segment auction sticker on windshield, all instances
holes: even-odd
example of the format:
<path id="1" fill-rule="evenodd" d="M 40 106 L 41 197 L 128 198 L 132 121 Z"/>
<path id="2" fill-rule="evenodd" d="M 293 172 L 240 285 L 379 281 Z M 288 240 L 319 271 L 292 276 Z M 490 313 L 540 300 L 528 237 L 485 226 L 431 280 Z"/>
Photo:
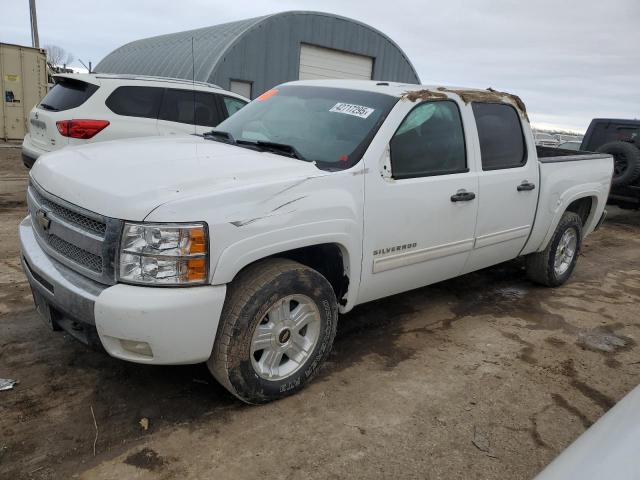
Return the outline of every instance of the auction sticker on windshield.
<path id="1" fill-rule="evenodd" d="M 339 113 L 355 116 L 366 119 L 376 110 L 365 106 L 343 103 L 338 103 L 330 109 L 330 112 Z"/>

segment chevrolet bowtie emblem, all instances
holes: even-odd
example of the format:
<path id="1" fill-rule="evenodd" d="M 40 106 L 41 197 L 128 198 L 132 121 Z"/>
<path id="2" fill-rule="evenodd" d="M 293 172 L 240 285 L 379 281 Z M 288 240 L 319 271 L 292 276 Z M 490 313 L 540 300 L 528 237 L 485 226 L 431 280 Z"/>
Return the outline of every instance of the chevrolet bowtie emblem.
<path id="1" fill-rule="evenodd" d="M 47 216 L 47 212 L 43 209 L 39 209 L 35 214 L 37 222 L 41 226 L 43 230 L 47 231 L 50 225 L 51 221 Z"/>

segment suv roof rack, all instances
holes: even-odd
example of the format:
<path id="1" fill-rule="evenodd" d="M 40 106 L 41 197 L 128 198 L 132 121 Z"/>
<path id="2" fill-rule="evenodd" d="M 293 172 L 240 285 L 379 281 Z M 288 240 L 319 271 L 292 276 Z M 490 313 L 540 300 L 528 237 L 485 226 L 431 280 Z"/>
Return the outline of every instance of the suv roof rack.
<path id="1" fill-rule="evenodd" d="M 131 74 L 121 74 L 99 73 L 93 73 L 88 75 L 93 75 L 99 79 L 114 79 L 137 80 L 165 82 L 184 84 L 194 84 L 200 86 L 204 86 L 222 89 L 219 85 L 207 82 L 187 80 L 187 79 L 170 77 L 154 76 Z"/>

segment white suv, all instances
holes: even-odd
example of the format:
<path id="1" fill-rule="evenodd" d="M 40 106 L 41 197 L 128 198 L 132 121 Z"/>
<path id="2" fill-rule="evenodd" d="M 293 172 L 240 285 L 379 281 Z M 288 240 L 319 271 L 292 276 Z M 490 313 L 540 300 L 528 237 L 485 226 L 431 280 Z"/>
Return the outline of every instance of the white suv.
<path id="1" fill-rule="evenodd" d="M 207 83 L 158 77 L 100 74 L 63 74 L 54 76 L 55 84 L 46 96 L 30 111 L 28 132 L 23 141 L 22 152 L 23 163 L 30 168 L 41 154 L 68 146 L 124 138 L 179 134 L 202 133 L 210 130 L 248 103 L 249 99 Z"/>

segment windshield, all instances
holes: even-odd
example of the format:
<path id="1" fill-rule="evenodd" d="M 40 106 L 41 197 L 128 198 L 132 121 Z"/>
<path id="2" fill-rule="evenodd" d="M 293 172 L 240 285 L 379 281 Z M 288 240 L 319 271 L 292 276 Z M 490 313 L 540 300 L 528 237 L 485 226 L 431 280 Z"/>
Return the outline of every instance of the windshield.
<path id="1" fill-rule="evenodd" d="M 294 85 L 286 85 L 269 90 L 219 125 L 215 130 L 227 133 L 242 146 L 264 146 L 266 142 L 288 146 L 302 159 L 317 162 L 320 168 L 342 169 L 350 167 L 359 161 L 386 116 L 398 99 L 385 94 L 336 88 Z"/>

